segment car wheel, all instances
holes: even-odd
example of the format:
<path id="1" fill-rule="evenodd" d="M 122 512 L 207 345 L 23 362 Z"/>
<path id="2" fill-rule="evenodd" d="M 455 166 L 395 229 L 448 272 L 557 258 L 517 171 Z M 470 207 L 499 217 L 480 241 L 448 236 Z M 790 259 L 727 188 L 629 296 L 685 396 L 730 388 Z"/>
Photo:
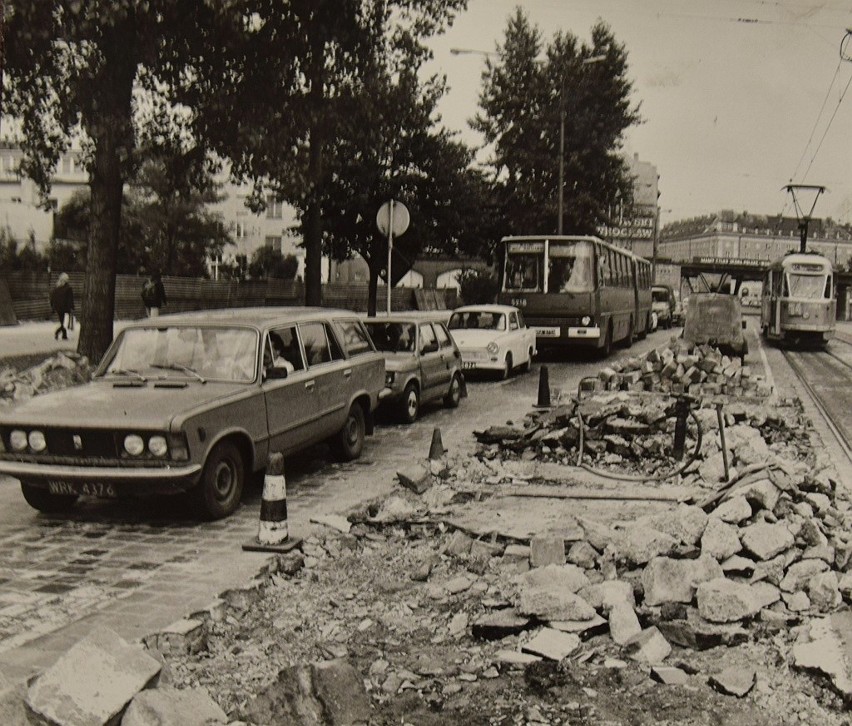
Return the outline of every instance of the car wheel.
<path id="1" fill-rule="evenodd" d="M 240 504 L 245 480 L 245 465 L 241 451 L 232 441 L 222 441 L 214 447 L 206 461 L 199 484 L 191 490 L 194 508 L 198 515 L 206 519 L 214 520 L 226 517 L 233 513 Z"/>
<path id="2" fill-rule="evenodd" d="M 363 448 L 366 428 L 364 411 L 360 403 L 354 403 L 350 409 L 343 427 L 333 439 L 334 448 L 339 459 L 343 461 L 350 461 L 359 457 Z"/>
<path id="3" fill-rule="evenodd" d="M 528 357 L 526 361 L 520 367 L 521 371 L 525 373 L 530 371 L 533 354 L 532 347 L 528 351 Z"/>
<path id="4" fill-rule="evenodd" d="M 458 374 L 454 374 L 450 386 L 449 390 L 443 401 L 445 406 L 449 408 L 458 408 L 461 398 L 461 382 Z"/>
<path id="5" fill-rule="evenodd" d="M 407 385 L 404 391 L 400 404 L 400 417 L 404 423 L 412 423 L 417 420 L 419 413 L 419 393 L 416 385 L 412 382 Z"/>
<path id="6" fill-rule="evenodd" d="M 21 482 L 21 488 L 23 496 L 27 503 L 33 508 L 39 511 L 47 513 L 54 513 L 68 511 L 74 504 L 79 497 L 76 495 L 66 495 L 52 494 L 46 489 L 36 487 L 26 482 Z"/>
<path id="7" fill-rule="evenodd" d="M 511 353 L 507 353 L 505 360 L 505 364 L 503 369 L 501 373 L 501 379 L 504 380 L 508 379 L 511 375 L 513 368 L 513 359 Z"/>

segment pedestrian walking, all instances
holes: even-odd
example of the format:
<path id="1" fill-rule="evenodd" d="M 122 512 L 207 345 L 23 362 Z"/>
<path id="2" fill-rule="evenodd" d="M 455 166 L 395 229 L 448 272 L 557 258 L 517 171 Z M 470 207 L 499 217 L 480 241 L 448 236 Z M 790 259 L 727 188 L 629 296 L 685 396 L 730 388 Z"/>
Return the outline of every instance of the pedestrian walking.
<path id="1" fill-rule="evenodd" d="M 143 285 L 141 294 L 143 302 L 146 308 L 146 313 L 148 317 L 155 317 L 159 316 L 160 308 L 166 305 L 166 296 L 164 286 L 159 271 L 154 271 L 149 277 Z"/>
<path id="2" fill-rule="evenodd" d="M 63 340 L 67 340 L 68 336 L 65 324 L 65 316 L 69 315 L 69 327 L 72 325 L 71 320 L 75 309 L 73 291 L 71 287 L 68 274 L 63 272 L 59 276 L 56 285 L 51 292 L 50 297 L 50 305 L 54 313 L 58 315 L 59 325 L 54 335 L 55 339 L 59 339 L 61 334 Z"/>

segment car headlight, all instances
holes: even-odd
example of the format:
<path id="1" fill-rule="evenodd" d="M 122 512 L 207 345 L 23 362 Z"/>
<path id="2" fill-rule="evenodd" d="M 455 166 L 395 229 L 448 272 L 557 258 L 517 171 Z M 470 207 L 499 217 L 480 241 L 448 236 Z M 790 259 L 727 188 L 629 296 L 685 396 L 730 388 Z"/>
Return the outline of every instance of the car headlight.
<path id="1" fill-rule="evenodd" d="M 148 449 L 150 453 L 156 457 L 164 457 L 168 452 L 168 448 L 166 440 L 164 436 L 156 435 L 150 438 L 148 442 Z"/>
<path id="2" fill-rule="evenodd" d="M 592 318 L 589 316 L 583 316 L 581 319 L 581 324 L 584 326 L 588 326 L 592 323 Z"/>
<path id="3" fill-rule="evenodd" d="M 386 386 L 392 386 L 394 382 L 395 377 L 395 373 L 393 372 L 386 372 L 386 376 L 385 381 Z"/>
<path id="4" fill-rule="evenodd" d="M 144 441 L 141 436 L 134 434 L 126 436 L 124 440 L 124 448 L 126 452 L 132 456 L 138 456 L 144 452 L 145 448 Z"/>
<path id="5" fill-rule="evenodd" d="M 28 438 L 29 447 L 36 452 L 41 452 L 45 450 L 47 446 L 45 437 L 43 432 L 38 430 L 34 430 L 29 433 Z"/>
<path id="6" fill-rule="evenodd" d="M 486 348 L 487 352 L 493 355 L 499 352 L 499 348 L 498 344 L 492 341 L 487 344 Z"/>
<path id="7" fill-rule="evenodd" d="M 10 445 L 13 451 L 19 452 L 24 451 L 27 447 L 27 435 L 25 431 L 19 430 L 13 430 L 10 434 Z"/>

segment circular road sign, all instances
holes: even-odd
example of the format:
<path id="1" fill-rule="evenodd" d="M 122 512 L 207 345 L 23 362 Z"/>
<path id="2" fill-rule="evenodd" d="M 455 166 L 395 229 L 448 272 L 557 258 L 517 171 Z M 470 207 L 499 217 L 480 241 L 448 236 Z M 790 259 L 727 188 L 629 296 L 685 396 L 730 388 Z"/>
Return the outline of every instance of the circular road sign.
<path id="1" fill-rule="evenodd" d="M 402 235 L 408 228 L 410 220 L 409 212 L 407 208 L 403 203 L 396 201 L 392 201 L 383 203 L 378 212 L 376 220 L 379 231 L 385 235 L 389 235 L 391 214 L 391 204 L 393 204 L 393 227 L 392 231 L 394 238 Z"/>

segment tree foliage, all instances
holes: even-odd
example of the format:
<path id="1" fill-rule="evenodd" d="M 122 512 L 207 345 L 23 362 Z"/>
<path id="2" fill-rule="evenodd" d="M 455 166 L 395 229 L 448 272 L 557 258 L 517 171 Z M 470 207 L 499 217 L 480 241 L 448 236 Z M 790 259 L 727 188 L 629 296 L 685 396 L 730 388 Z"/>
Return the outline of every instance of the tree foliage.
<path id="1" fill-rule="evenodd" d="M 266 245 L 256 249 L 249 265 L 249 275 L 253 278 L 270 279 L 293 280 L 297 274 L 299 262 L 295 255 L 283 255 L 281 251 Z"/>
<path id="2" fill-rule="evenodd" d="M 465 305 L 495 303 L 499 289 L 498 280 L 492 272 L 470 268 L 462 271 L 458 276 L 460 288 L 459 293 Z"/>
<path id="3" fill-rule="evenodd" d="M 502 45 L 498 47 L 497 60 L 487 59 L 479 102 L 480 110 L 472 125 L 483 134 L 493 153 L 489 163 L 494 172 L 496 201 L 506 225 L 505 232 L 514 234 L 553 233 L 558 229 L 558 193 L 560 122 L 564 117 L 564 204 L 563 227 L 565 233 L 590 234 L 607 219 L 608 211 L 617 202 L 628 207 L 632 200 L 632 179 L 620 153 L 625 130 L 639 121 L 639 109 L 630 104 L 631 84 L 627 77 L 627 53 L 605 24 L 599 21 L 592 29 L 590 43 L 585 43 L 569 32 L 558 32 L 545 47 L 539 29 L 531 24 L 520 7 L 509 20 Z"/>

